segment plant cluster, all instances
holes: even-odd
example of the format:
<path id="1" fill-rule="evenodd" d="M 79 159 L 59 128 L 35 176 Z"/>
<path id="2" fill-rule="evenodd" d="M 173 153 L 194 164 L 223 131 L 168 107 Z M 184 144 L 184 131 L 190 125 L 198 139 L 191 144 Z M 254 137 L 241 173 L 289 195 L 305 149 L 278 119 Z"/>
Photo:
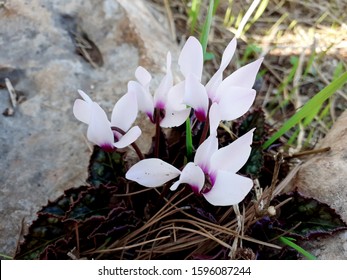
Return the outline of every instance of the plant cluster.
<path id="1" fill-rule="evenodd" d="M 166 72 L 157 89 L 151 94 L 151 74 L 141 66 L 135 70 L 136 81 L 129 81 L 126 94 L 114 105 L 110 121 L 105 111 L 84 92 L 78 91 L 82 98 L 75 101 L 73 112 L 76 118 L 88 125 L 87 138 L 96 145 L 90 159 L 88 185 L 69 189 L 58 199 L 49 203 L 38 212 L 38 218 L 31 226 L 16 255 L 17 259 L 74 259 L 78 258 L 113 259 L 227 259 L 298 258 L 298 252 L 309 258 L 313 257 L 294 243 L 292 238 L 308 239 L 318 235 L 329 234 L 347 228 L 338 215 L 326 205 L 296 193 L 278 196 L 277 179 L 281 177 L 279 166 L 284 158 L 279 156 L 274 159 L 264 152 L 263 144 L 269 137 L 262 109 L 250 109 L 257 93 L 252 88 L 263 58 L 246 65 L 224 78 L 223 73 L 228 66 L 236 49 L 236 39 L 232 40 L 225 49 L 219 68 L 206 84 L 202 83 L 204 56 L 203 47 L 197 39 L 190 36 L 179 55 L 178 65 L 183 78 L 178 84 L 174 82 L 171 64 L 171 53 L 166 56 Z M 141 151 L 136 144 L 142 132 L 134 123 L 139 114 L 145 114 L 156 130 L 150 151 Z M 129 158 L 129 149 L 131 145 L 138 158 L 134 164 Z"/>

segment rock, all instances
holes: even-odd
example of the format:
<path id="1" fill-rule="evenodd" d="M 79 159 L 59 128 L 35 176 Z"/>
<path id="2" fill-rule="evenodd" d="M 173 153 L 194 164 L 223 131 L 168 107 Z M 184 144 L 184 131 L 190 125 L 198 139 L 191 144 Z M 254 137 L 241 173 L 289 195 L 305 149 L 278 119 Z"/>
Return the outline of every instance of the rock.
<path id="1" fill-rule="evenodd" d="M 347 110 L 339 118 L 327 135 L 319 144 L 316 148 L 331 147 L 329 152 L 318 154 L 312 157 L 303 164 L 291 184 L 291 189 L 296 188 L 303 194 L 314 198 L 329 205 L 340 215 L 343 220 L 347 223 L 347 125 Z M 306 248 L 320 259 L 347 259 L 347 232 L 345 231 L 331 237 L 305 243 Z"/>
<path id="2" fill-rule="evenodd" d="M 174 59 L 178 57 L 177 47 L 170 39 L 164 20 L 157 15 L 153 16 L 143 1 L 102 0 L 90 1 L 35 0 L 29 1 L 14 0 L 5 2 L 4 6 L 0 7 L 0 44 L 5 51 L 0 52 L 0 73 L 12 73 L 15 90 L 24 94 L 27 99 L 16 107 L 12 117 L 0 116 L 0 169 L 2 173 L 0 177 L 0 254 L 13 256 L 19 237 L 35 217 L 35 213 L 49 200 L 53 200 L 62 194 L 64 189 L 78 186 L 84 183 L 86 178 L 91 146 L 85 138 L 86 126 L 75 119 L 72 113 L 73 102 L 78 96 L 77 89 L 84 90 L 110 114 L 114 104 L 127 90 L 127 82 L 134 79 L 134 73 L 137 66 L 142 65 L 150 71 L 154 79 L 154 85 L 158 85 L 166 67 L 166 54 L 169 49 Z M 7 89 L 2 86 L 0 90 L 0 109 L 2 113 L 8 106 L 9 100 Z M 145 125 L 144 134 L 150 137 L 153 131 Z M 148 145 L 148 141 L 141 141 L 140 146 Z M 144 117 L 139 123 L 148 123 Z"/>

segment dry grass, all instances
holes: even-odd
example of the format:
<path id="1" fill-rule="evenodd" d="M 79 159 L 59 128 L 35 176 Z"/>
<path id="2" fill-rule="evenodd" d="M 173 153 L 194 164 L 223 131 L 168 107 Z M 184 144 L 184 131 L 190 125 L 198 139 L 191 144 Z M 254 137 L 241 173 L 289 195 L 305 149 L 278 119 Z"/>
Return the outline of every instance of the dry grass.
<path id="1" fill-rule="evenodd" d="M 224 208 L 217 213 L 218 221 L 214 222 L 189 214 L 190 206 L 182 206 L 189 205 L 188 198 L 194 194 L 183 189 L 175 193 L 158 212 L 139 228 L 113 243 L 106 248 L 94 250 L 83 255 L 98 254 L 97 259 L 104 259 L 105 257 L 115 259 L 127 259 L 130 251 L 133 259 L 155 259 L 178 258 L 191 259 L 216 254 L 227 254 L 222 258 L 242 258 L 239 254 L 242 247 L 242 242 L 246 241 L 255 243 L 277 249 L 282 249 L 278 245 L 257 240 L 245 234 L 249 228 L 262 218 L 264 214 L 268 215 L 267 211 L 274 195 L 281 191 L 281 185 L 277 185 L 276 177 L 274 177 L 272 185 L 259 194 L 257 201 L 251 201 L 246 205 L 242 205 L 242 215 L 237 207 Z M 275 209 L 281 207 L 286 201 L 281 204 L 276 205 Z M 160 196 L 160 191 L 155 190 Z"/>

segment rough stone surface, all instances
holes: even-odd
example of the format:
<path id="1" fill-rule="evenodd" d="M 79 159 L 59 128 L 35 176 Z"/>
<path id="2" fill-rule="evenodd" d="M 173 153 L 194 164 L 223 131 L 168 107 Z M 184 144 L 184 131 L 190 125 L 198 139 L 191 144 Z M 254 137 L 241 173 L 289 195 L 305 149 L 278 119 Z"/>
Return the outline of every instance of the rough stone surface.
<path id="1" fill-rule="evenodd" d="M 299 192 L 307 196 L 313 197 L 331 206 L 341 217 L 347 224 L 347 111 L 345 111 L 336 122 L 331 130 L 319 144 L 317 148 L 331 147 L 331 151 L 313 156 L 303 164 L 292 182 L 292 188 L 297 188 Z M 345 231 L 334 236 L 310 242 L 306 242 L 305 245 L 309 251 L 310 251 L 320 259 L 347 259 L 347 232 Z"/>
<path id="2" fill-rule="evenodd" d="M 176 45 L 169 38 L 164 19 L 152 14 L 143 1 L 103 0 L 88 1 L 36 0 L 27 1 L 13 0 L 6 2 L 0 9 L 0 111 L 3 112 L 9 105 L 9 96 L 3 80 L 8 74 L 14 85 L 15 90 L 24 93 L 26 100 L 18 105 L 13 116 L 0 116 L 0 254 L 13 256 L 20 233 L 35 218 L 35 214 L 41 206 L 61 195 L 64 189 L 77 186 L 84 183 L 90 154 L 90 145 L 85 137 L 86 126 L 75 119 L 72 113 L 73 101 L 78 98 L 77 89 L 83 89 L 109 113 L 120 96 L 126 92 L 128 80 L 133 80 L 136 67 L 141 65 L 147 68 L 152 74 L 156 85 L 164 74 L 166 66 L 166 54 L 169 49 L 173 54 L 173 58 L 177 59 Z M 99 49 L 102 55 L 103 63 L 102 67 L 94 67 L 76 53 L 71 34 L 77 23 Z M 152 131 L 145 127 L 144 135 L 150 135 Z M 147 145 L 144 140 L 141 145 Z"/>

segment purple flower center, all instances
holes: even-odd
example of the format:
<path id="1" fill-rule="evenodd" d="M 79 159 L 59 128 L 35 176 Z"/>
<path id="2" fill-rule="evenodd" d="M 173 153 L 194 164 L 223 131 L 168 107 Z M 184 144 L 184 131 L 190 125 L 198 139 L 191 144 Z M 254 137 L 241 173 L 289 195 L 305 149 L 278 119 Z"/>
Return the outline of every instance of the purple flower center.
<path id="1" fill-rule="evenodd" d="M 198 120 L 202 122 L 204 122 L 206 119 L 206 113 L 203 109 L 199 108 L 195 110 L 195 115 Z"/>
<path id="2" fill-rule="evenodd" d="M 213 185 L 210 179 L 209 175 L 205 174 L 205 183 L 201 191 L 201 194 L 205 194 L 209 192 L 212 189 Z"/>
<path id="3" fill-rule="evenodd" d="M 199 187 L 191 185 L 190 186 L 191 188 L 194 193 L 194 194 L 198 195 L 199 193 Z"/>
<path id="4" fill-rule="evenodd" d="M 155 108 L 162 110 L 166 109 L 165 108 L 165 103 L 159 100 L 158 100 L 155 105 Z"/>
<path id="5" fill-rule="evenodd" d="M 99 146 L 105 151 L 108 152 L 113 152 L 115 148 L 115 147 L 109 144 L 110 143 L 106 143 Z"/>

